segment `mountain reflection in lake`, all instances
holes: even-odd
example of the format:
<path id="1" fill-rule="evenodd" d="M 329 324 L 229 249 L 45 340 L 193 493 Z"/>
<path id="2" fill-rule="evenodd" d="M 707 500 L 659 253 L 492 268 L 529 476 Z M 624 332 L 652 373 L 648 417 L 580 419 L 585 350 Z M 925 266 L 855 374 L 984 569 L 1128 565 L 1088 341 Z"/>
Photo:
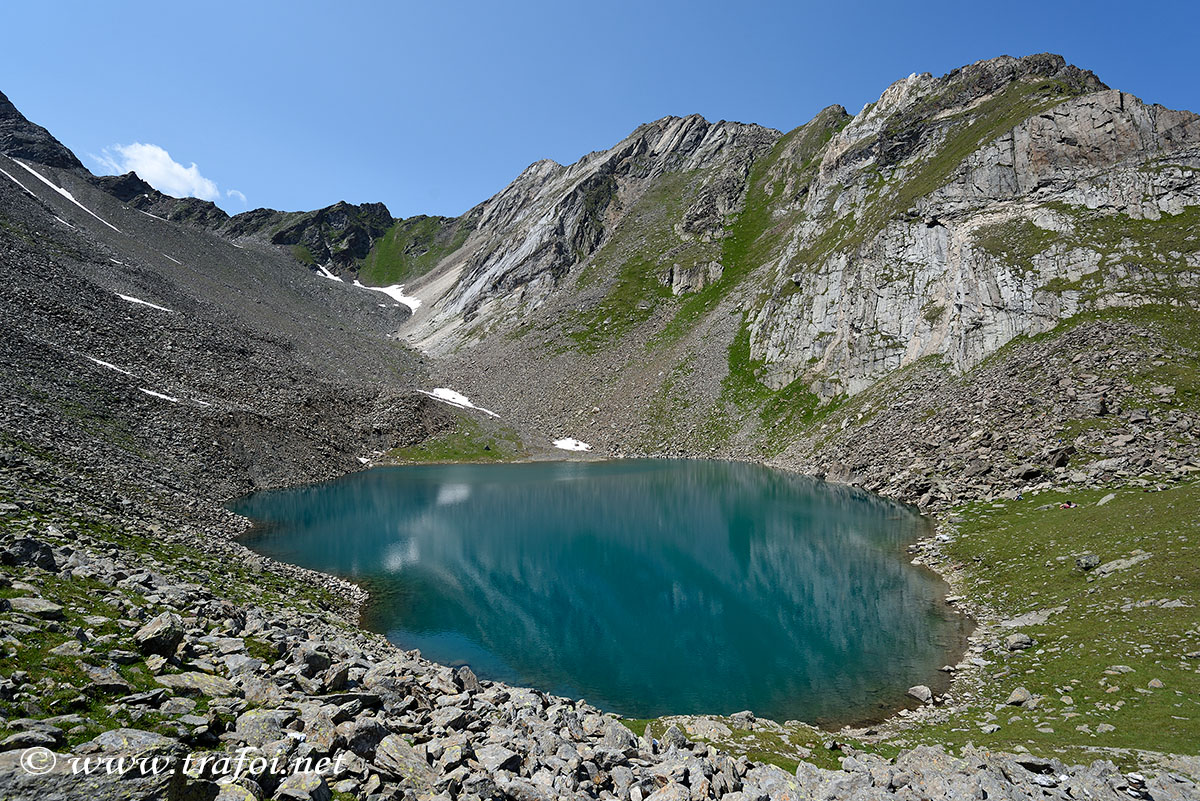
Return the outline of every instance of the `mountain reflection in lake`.
<path id="1" fill-rule="evenodd" d="M 745 709 L 776 719 L 854 721 L 901 702 L 908 685 L 931 682 L 961 637 L 963 623 L 939 602 L 940 584 L 932 575 L 909 564 L 901 546 L 915 537 L 922 521 L 907 509 L 865 493 L 747 464 L 696 461 L 633 460 L 612 462 L 429 466 L 373 469 L 320 485 L 254 494 L 236 503 L 234 510 L 262 522 L 245 544 L 273 558 L 351 578 L 372 592 L 365 623 L 396 643 L 445 664 L 470 664 L 478 676 L 573 696 L 634 718 L 679 713 L 730 713 Z"/>

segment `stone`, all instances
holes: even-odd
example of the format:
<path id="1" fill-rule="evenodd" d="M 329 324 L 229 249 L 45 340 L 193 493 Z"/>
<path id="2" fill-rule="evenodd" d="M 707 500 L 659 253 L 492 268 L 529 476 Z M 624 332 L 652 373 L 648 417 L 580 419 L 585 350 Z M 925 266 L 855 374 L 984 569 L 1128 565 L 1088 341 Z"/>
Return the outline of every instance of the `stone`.
<path id="1" fill-rule="evenodd" d="M 455 679 L 457 684 L 464 692 L 475 693 L 480 692 L 482 689 L 478 679 L 469 666 L 463 665 L 458 668 L 455 672 Z"/>
<path id="2" fill-rule="evenodd" d="M 337 731 L 345 740 L 347 749 L 368 760 L 375 754 L 378 747 L 381 743 L 390 733 L 388 729 L 374 717 L 364 717 L 354 721 L 341 724 L 337 727 Z"/>
<path id="3" fill-rule="evenodd" d="M 922 685 L 916 685 L 909 688 L 907 692 L 908 696 L 915 699 L 924 704 L 930 703 L 932 699 L 932 692 L 928 686 Z"/>
<path id="4" fill-rule="evenodd" d="M 621 751 L 637 750 L 637 738 L 631 730 L 617 721 L 609 719 L 604 723 L 603 736 L 601 741 L 604 746 Z"/>
<path id="5" fill-rule="evenodd" d="M 521 761 L 520 755 L 513 751 L 499 744 L 488 744 L 475 749 L 475 759 L 483 769 L 490 773 L 494 773 L 500 770 L 515 770 L 519 768 Z"/>
<path id="6" fill-rule="evenodd" d="M 424 758 L 416 753 L 412 745 L 400 735 L 392 734 L 384 738 L 379 744 L 374 754 L 373 763 L 380 772 L 394 779 L 401 780 L 418 792 L 428 791 L 432 789 L 435 782 L 435 776 Z"/>
<path id="7" fill-rule="evenodd" d="M 305 642 L 294 653 L 294 660 L 301 666 L 306 677 L 312 677 L 329 669 L 333 663 L 330 657 L 315 644 Z"/>
<path id="8" fill-rule="evenodd" d="M 163 612 L 149 621 L 134 634 L 134 639 L 143 654 L 156 654 L 169 657 L 174 653 L 184 636 L 184 631 L 181 618 L 176 614 L 169 612 Z"/>
<path id="9" fill-rule="evenodd" d="M 1025 687 L 1020 686 L 1013 690 L 1008 698 L 1005 702 L 1006 705 L 1023 706 L 1029 703 L 1032 699 L 1032 695 Z"/>
<path id="10" fill-rule="evenodd" d="M 1075 563 L 1078 568 L 1085 572 L 1092 570 L 1100 565 L 1100 557 L 1092 553 L 1086 553 L 1076 558 Z"/>
<path id="11" fill-rule="evenodd" d="M 203 673 L 191 672 L 187 673 L 161 675 L 155 677 L 155 681 L 161 685 L 188 694 L 198 694 L 213 697 L 222 697 L 236 695 L 236 688 L 228 680 Z"/>
<path id="12" fill-rule="evenodd" d="M 119 728 L 101 733 L 90 742 L 101 751 L 106 752 L 141 753 L 155 751 L 182 751 L 179 743 L 169 737 L 153 732 L 129 728 Z"/>
<path id="13" fill-rule="evenodd" d="M 730 726 L 741 729 L 752 729 L 756 721 L 756 717 L 753 712 L 747 710 L 735 713 L 729 716 Z"/>
<path id="14" fill-rule="evenodd" d="M 267 709 L 254 709 L 244 713 L 237 718 L 233 734 L 241 741 L 250 745 L 261 747 L 268 742 L 283 738 L 283 727 L 291 715 L 277 710 Z"/>
<path id="15" fill-rule="evenodd" d="M 688 745 L 688 741 L 682 730 L 676 724 L 671 724 L 667 729 L 661 738 L 664 748 L 685 749 Z"/>
<path id="16" fill-rule="evenodd" d="M 349 673 L 350 665 L 343 663 L 339 664 L 333 665 L 324 672 L 321 679 L 322 691 L 327 693 L 340 691 L 345 688 Z"/>
<path id="17" fill-rule="evenodd" d="M 25 749 L 34 747 L 55 748 L 60 744 L 61 737 L 41 729 L 30 729 L 9 735 L 4 740 L 0 741 L 0 751 L 6 751 L 16 749 Z"/>
<path id="18" fill-rule="evenodd" d="M 274 795 L 274 799 L 297 801 L 331 801 L 332 793 L 323 776 L 316 772 L 298 772 L 287 776 L 279 785 Z"/>
<path id="19" fill-rule="evenodd" d="M 41 598 L 25 597 L 9 598 L 12 611 L 22 612 L 46 620 L 60 620 L 64 619 L 63 607 L 55 603 Z"/>
<path id="20" fill-rule="evenodd" d="M 38 540 L 24 536 L 12 542 L 0 553 L 0 562 L 7 565 L 28 566 L 36 567 L 49 572 L 58 572 L 58 566 L 53 551 L 50 546 Z"/>
<path id="21" fill-rule="evenodd" d="M 79 667 L 87 677 L 90 684 L 89 691 L 93 694 L 129 693 L 133 687 L 111 666 L 95 666 L 80 662 Z"/>
<path id="22" fill-rule="evenodd" d="M 1131 557 L 1113 560 L 1105 563 L 1095 569 L 1094 574 L 1098 577 L 1106 576 L 1116 572 L 1122 571 L 1134 566 L 1150 558 L 1151 554 L 1143 552 L 1141 553 L 1136 553 Z"/>
<path id="23" fill-rule="evenodd" d="M 1028 634 L 1021 632 L 1016 632 L 1007 636 L 1005 642 L 1006 646 L 1009 651 L 1016 651 L 1029 649 L 1034 645 L 1034 641 Z"/>
<path id="24" fill-rule="evenodd" d="M 465 724 L 466 720 L 466 716 L 463 710 L 457 707 L 448 707 L 437 710 L 431 717 L 431 721 L 434 726 L 445 729 L 450 730 L 462 728 Z"/>
<path id="25" fill-rule="evenodd" d="M 235 782 L 225 782 L 223 783 L 218 783 L 219 790 L 213 801 L 263 801 L 264 797 L 260 790 L 257 795 L 251 788 L 241 783 Z"/>

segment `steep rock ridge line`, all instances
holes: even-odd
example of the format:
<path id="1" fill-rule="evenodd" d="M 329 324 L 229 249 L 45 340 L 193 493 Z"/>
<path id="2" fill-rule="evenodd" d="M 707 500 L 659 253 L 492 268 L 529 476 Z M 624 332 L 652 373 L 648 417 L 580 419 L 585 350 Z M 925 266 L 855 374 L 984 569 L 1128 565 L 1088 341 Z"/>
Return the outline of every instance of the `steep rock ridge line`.
<path id="1" fill-rule="evenodd" d="M 506 415 L 548 429 L 567 428 L 607 453 L 702 453 L 763 458 L 829 441 L 808 430 L 813 423 L 891 374 L 930 359 L 943 362 L 952 376 L 965 376 L 1013 339 L 1042 335 L 1075 318 L 1153 305 L 1187 310 L 1200 298 L 1200 117 L 1144 103 L 1050 54 L 980 61 L 939 78 L 923 73 L 897 82 L 854 117 L 833 105 L 787 135 L 739 124 L 667 119 L 641 128 L 612 150 L 589 155 L 570 167 L 540 161 L 483 206 L 473 235 L 410 288 L 426 305 L 400 329 L 407 340 L 436 358 L 438 376 Z M 598 216 L 605 222 L 600 240 L 576 235 Z M 797 459 L 821 461 L 821 447 Z"/>
<path id="2" fill-rule="evenodd" d="M 453 258 L 458 275 L 427 317 L 413 320 L 410 338 L 437 353 L 448 331 L 468 323 L 475 332 L 510 326 L 514 317 L 540 305 L 567 272 L 580 268 L 594 252 L 591 221 L 608 214 L 612 231 L 628 196 L 674 172 L 716 169 L 717 175 L 693 178 L 704 188 L 677 228 L 685 231 L 703 217 L 703 237 L 722 239 L 748 195 L 749 164 L 769 160 L 763 182 L 766 224 L 753 233 L 769 294 L 750 303 L 750 357 L 762 365 L 761 380 L 776 391 L 800 378 L 824 398 L 861 391 L 885 373 L 929 355 L 941 356 L 961 371 L 1018 335 L 1038 333 L 1083 310 L 1149 302 L 1153 293 L 1121 291 L 1125 267 L 1093 242 L 1072 243 L 1080 215 L 1155 221 L 1185 213 L 1200 202 L 1192 172 L 1200 155 L 1200 121 L 1195 115 L 1145 104 L 1051 55 L 981 61 L 940 78 L 917 74 L 894 84 L 831 137 L 818 152 L 796 149 L 794 131 L 780 152 L 767 154 L 778 133 L 691 118 L 644 126 L 615 148 L 564 168 L 546 161 L 534 165 L 482 209 L 478 231 Z M 1158 276 L 1197 267 L 1195 253 L 1157 253 L 1148 268 Z M 701 288 L 713 279 L 670 281 L 675 295 Z M 1096 292 L 1061 286 L 1082 280 L 1099 282 Z M 727 266 L 716 261 L 714 279 Z"/>

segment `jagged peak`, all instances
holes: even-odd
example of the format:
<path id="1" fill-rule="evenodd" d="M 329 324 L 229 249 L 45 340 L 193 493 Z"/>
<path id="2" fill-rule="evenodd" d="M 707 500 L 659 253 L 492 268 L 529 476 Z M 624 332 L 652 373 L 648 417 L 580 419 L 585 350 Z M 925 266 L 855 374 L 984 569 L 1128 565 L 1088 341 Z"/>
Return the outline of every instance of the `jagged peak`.
<path id="1" fill-rule="evenodd" d="M 143 179 L 133 170 L 123 175 L 117 176 L 98 176 L 93 180 L 94 184 L 110 195 L 127 204 L 140 195 L 148 195 L 152 197 L 157 197 L 161 194 Z"/>
<path id="2" fill-rule="evenodd" d="M 937 78 L 928 72 L 914 73 L 889 85 L 874 104 L 869 104 L 862 114 L 873 117 L 890 116 L 906 111 L 934 93 L 943 96 L 943 107 L 966 106 L 983 96 L 996 93 L 1015 81 L 1032 78 L 1059 79 L 1078 94 L 1104 90 L 1108 88 L 1095 74 L 1069 64 L 1063 56 L 1049 53 L 1042 53 L 1018 57 L 1005 55 L 979 61 L 955 69 Z"/>
<path id="3" fill-rule="evenodd" d="M 74 154 L 43 127 L 28 120 L 15 106 L 4 93 L 0 91 L 0 152 L 12 158 L 18 158 L 48 166 L 86 171 L 83 165 Z"/>

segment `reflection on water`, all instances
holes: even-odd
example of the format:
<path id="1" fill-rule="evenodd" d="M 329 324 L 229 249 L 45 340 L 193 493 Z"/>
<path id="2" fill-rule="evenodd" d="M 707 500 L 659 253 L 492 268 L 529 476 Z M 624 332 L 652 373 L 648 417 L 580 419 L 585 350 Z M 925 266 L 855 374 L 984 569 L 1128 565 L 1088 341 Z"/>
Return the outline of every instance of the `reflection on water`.
<path id="1" fill-rule="evenodd" d="M 937 581 L 902 558 L 902 544 L 914 538 L 921 520 L 903 508 L 868 494 L 754 466 L 719 462 L 641 460 L 620 462 L 429 466 L 373 469 L 328 484 L 250 495 L 234 510 L 265 523 L 245 543 L 270 557 L 354 579 L 373 593 L 366 623 L 400 645 L 447 664 L 469 663 L 478 675 L 585 699 L 604 708 L 639 718 L 673 713 L 729 713 L 745 709 L 776 719 L 843 720 L 867 717 L 898 702 L 910 684 L 931 683 L 961 634 L 961 622 L 943 613 Z"/>

